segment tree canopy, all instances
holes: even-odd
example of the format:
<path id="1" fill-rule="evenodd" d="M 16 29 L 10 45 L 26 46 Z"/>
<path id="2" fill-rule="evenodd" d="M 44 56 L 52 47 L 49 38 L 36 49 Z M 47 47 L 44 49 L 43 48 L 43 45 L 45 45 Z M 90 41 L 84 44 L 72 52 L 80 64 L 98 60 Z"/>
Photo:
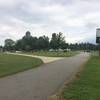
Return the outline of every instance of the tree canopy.
<path id="1" fill-rule="evenodd" d="M 5 42 L 5 46 L 4 46 L 6 50 L 10 51 L 13 50 L 14 50 L 15 42 L 11 39 L 6 39 Z"/>
<path id="2" fill-rule="evenodd" d="M 24 34 L 26 35 L 22 37 L 22 39 L 17 40 L 16 43 L 15 48 L 16 46 L 16 50 L 23 50 L 27 51 L 34 50 L 47 50 L 51 48 L 52 49 L 66 48 L 66 44 L 65 39 L 62 33 L 61 32 L 58 34 L 54 33 L 53 32 L 52 37 L 50 41 L 49 37 L 44 35 L 37 38 L 38 37 L 33 37 L 29 31 L 28 31 Z"/>
<path id="3" fill-rule="evenodd" d="M 8 51 L 16 50 L 29 51 L 45 50 L 53 49 L 55 50 L 60 49 L 64 49 L 79 50 L 97 50 L 98 48 L 96 45 L 88 43 L 81 43 L 77 44 L 79 43 L 74 44 L 70 44 L 66 43 L 65 38 L 63 35 L 64 34 L 60 32 L 57 34 L 58 33 L 53 33 L 51 39 L 47 36 L 44 35 L 39 37 L 34 36 L 34 38 L 31 34 L 31 32 L 27 31 L 24 36 L 20 39 L 16 41 L 15 41 L 11 39 L 7 39 L 5 40 L 5 44 L 4 49 Z"/>

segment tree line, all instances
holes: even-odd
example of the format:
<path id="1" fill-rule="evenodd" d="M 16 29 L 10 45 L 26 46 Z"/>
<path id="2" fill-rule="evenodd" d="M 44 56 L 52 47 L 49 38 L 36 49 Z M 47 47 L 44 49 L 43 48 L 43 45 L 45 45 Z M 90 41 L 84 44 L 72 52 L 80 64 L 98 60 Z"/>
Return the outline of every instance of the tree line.
<path id="1" fill-rule="evenodd" d="M 31 51 L 34 50 L 32 51 L 43 50 L 47 50 L 52 49 L 56 50 L 60 48 L 61 49 L 66 49 L 67 47 L 67 43 L 65 42 L 65 38 L 61 32 L 57 33 L 59 34 L 53 33 L 52 36 L 51 41 L 49 37 L 44 35 L 39 37 L 33 37 L 29 31 L 28 31 L 24 34 L 26 35 L 21 38 L 23 39 L 20 39 L 16 41 L 15 41 L 11 39 L 6 39 L 5 42 L 4 49 L 8 51 L 15 50 Z"/>
<path id="2" fill-rule="evenodd" d="M 11 39 L 6 39 L 5 42 L 3 49 L 6 51 L 32 51 L 45 50 L 49 50 L 51 49 L 56 50 L 60 49 L 64 50 L 68 49 L 75 50 L 97 50 L 98 48 L 96 45 L 88 43 L 83 43 L 77 44 L 79 43 L 74 44 L 70 44 L 66 43 L 65 38 L 63 35 L 64 34 L 60 32 L 57 34 L 58 33 L 53 33 L 51 39 L 47 36 L 44 35 L 39 37 L 33 37 L 29 31 L 28 30 L 25 34 L 25 36 L 24 36 L 20 39 L 16 41 L 15 41 Z"/>

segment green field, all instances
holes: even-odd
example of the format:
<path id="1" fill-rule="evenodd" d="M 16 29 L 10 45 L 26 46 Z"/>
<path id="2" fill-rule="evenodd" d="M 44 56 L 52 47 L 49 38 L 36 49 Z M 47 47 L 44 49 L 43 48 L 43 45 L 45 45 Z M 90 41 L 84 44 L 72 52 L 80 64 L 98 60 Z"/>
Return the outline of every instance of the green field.
<path id="1" fill-rule="evenodd" d="M 75 80 L 76 81 L 73 81 L 68 87 L 67 85 L 62 94 L 63 99 L 60 100 L 100 100 L 100 57 L 96 56 L 92 56 L 90 60 L 89 60 L 85 66 L 85 68 L 81 75 L 80 74 L 80 78 Z"/>
<path id="2" fill-rule="evenodd" d="M 20 72 L 21 71 L 22 71 L 36 67 L 42 64 L 43 63 L 40 59 L 28 57 L 19 56 L 15 55 L 4 54 L 0 54 L 0 77 L 2 77 L 8 75 L 9 75 Z"/>
<path id="3" fill-rule="evenodd" d="M 73 56 L 79 53 L 78 51 L 74 51 L 66 52 L 56 52 L 42 51 L 38 51 L 40 52 L 27 53 L 26 51 L 26 54 L 28 54 L 40 56 L 53 57 L 68 57 Z M 24 53 L 25 53 L 25 52 L 24 51 Z"/>

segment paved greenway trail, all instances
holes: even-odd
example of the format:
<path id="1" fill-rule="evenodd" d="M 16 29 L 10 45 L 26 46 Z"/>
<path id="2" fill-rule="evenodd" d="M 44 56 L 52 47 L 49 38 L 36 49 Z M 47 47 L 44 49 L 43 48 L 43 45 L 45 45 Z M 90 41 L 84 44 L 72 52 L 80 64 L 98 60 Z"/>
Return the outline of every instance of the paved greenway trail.
<path id="1" fill-rule="evenodd" d="M 47 100 L 47 98 L 55 93 L 56 93 L 66 80 L 69 80 L 78 70 L 81 65 L 88 60 L 89 56 L 90 55 L 86 53 L 82 53 L 72 57 L 70 57 L 63 59 L 47 64 L 45 64 L 39 67 L 23 72 L 10 76 L 5 77 L 0 79 L 0 100 Z"/>
<path id="2" fill-rule="evenodd" d="M 31 55 L 25 54 L 13 53 L 6 53 L 8 54 L 19 55 L 29 57 L 35 57 L 41 59 L 44 63 L 48 63 L 59 60 L 65 58 L 63 57 L 49 57 L 41 56 Z"/>

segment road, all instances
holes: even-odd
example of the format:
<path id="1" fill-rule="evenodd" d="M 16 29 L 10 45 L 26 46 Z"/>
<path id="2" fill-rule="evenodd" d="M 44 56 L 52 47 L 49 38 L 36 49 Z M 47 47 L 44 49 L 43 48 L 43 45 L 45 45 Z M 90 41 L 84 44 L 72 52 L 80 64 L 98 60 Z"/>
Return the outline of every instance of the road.
<path id="1" fill-rule="evenodd" d="M 56 93 L 66 80 L 68 80 L 78 71 L 80 66 L 88 60 L 89 56 L 90 55 L 86 53 L 82 53 L 72 57 L 70 57 L 63 59 L 47 64 L 45 64 L 37 68 L 33 69 L 23 72 L 10 76 L 5 77 L 0 79 L 0 100 L 47 100 L 47 98 L 55 93 Z"/>

